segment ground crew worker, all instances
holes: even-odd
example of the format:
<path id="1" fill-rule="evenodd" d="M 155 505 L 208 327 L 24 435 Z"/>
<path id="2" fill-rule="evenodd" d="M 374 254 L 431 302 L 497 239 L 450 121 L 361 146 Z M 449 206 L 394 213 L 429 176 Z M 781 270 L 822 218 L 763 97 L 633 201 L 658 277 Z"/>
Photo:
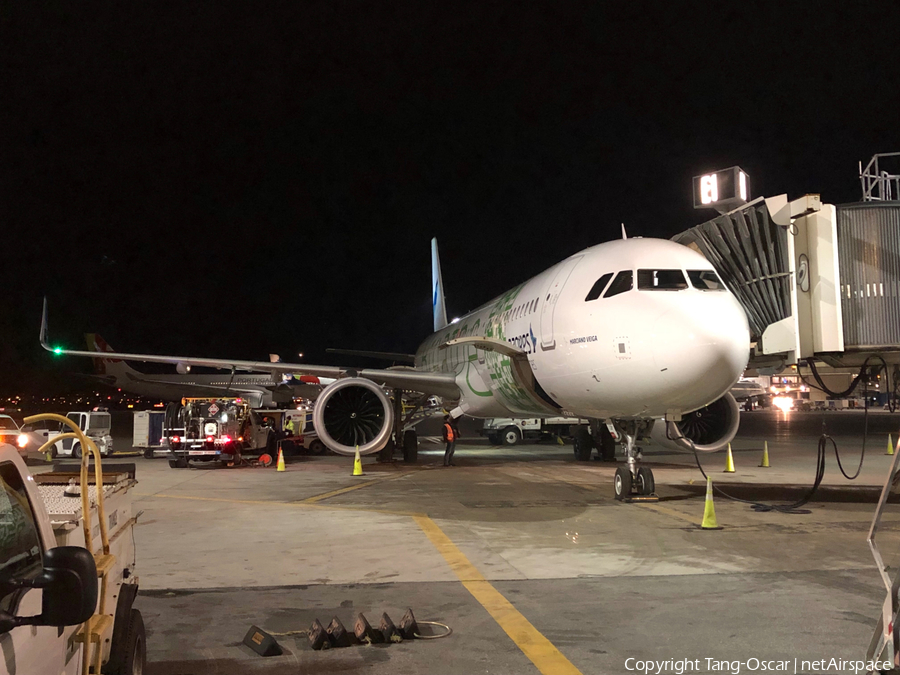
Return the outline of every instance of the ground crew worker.
<path id="1" fill-rule="evenodd" d="M 283 428 L 287 436 L 293 437 L 295 434 L 295 427 L 293 419 L 289 417 L 285 423 Z"/>
<path id="2" fill-rule="evenodd" d="M 457 436 L 457 432 L 451 420 L 450 415 L 445 415 L 443 426 L 443 439 L 446 444 L 444 460 L 444 466 L 455 466 L 453 459 Z"/>

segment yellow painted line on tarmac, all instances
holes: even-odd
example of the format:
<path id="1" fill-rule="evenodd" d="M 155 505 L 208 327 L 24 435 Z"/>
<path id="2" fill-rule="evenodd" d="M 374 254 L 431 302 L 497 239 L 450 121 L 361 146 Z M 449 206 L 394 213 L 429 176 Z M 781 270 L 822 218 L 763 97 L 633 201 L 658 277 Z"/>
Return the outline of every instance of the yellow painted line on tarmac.
<path id="1" fill-rule="evenodd" d="M 414 520 L 441 554 L 465 587 L 488 612 L 516 645 L 534 664 L 543 675 L 582 675 L 580 671 L 495 588 L 485 578 L 435 522 L 426 515 L 416 515 Z"/>
<path id="2" fill-rule="evenodd" d="M 391 475 L 383 477 L 368 479 L 353 485 L 337 489 L 324 493 L 300 500 L 300 503 L 305 503 L 307 504 L 314 503 L 356 490 L 387 481 L 396 479 L 401 477 L 406 474 L 400 474 L 398 475 Z"/>
<path id="3" fill-rule="evenodd" d="M 314 503 L 307 503 L 302 501 L 294 502 L 255 500 L 243 500 L 228 498 L 205 497 L 189 495 L 180 495 L 160 493 L 148 494 L 135 493 L 135 496 L 146 498 L 155 498 L 176 499 L 222 503 L 267 506 L 284 506 L 304 508 L 308 509 L 356 511 L 386 515 L 414 517 L 422 514 L 415 512 L 374 508 L 363 505 L 330 505 Z"/>
<path id="4" fill-rule="evenodd" d="M 687 515 L 670 508 L 657 504 L 637 503 L 639 504 L 632 504 L 641 508 L 655 511 L 661 514 L 669 516 L 689 523 L 693 525 L 698 525 L 698 519 Z"/>

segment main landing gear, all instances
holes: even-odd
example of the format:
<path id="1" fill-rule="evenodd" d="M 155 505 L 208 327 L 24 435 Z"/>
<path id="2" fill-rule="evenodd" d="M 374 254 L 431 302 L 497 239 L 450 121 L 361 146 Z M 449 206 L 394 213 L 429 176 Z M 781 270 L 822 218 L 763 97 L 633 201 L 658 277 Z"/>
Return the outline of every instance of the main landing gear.
<path id="1" fill-rule="evenodd" d="M 625 500 L 640 500 L 652 497 L 655 491 L 655 482 L 652 471 L 649 467 L 639 466 L 642 456 L 640 449 L 635 446 L 635 439 L 646 430 L 647 422 L 631 420 L 627 420 L 616 424 L 617 430 L 622 438 L 625 448 L 626 466 L 617 468 L 614 480 L 615 498 L 620 501 Z"/>

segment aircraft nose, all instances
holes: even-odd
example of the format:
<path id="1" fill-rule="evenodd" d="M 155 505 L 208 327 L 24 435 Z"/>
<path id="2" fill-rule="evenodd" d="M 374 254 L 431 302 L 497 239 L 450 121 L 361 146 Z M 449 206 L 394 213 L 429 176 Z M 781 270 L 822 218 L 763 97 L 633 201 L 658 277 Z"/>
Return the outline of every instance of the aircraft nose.
<path id="1" fill-rule="evenodd" d="M 654 344 L 654 357 L 661 376 L 661 386 L 669 392 L 672 402 L 671 407 L 686 410 L 696 409 L 717 399 L 730 389 L 739 378 L 748 363 L 750 337 L 746 316 L 739 302 L 729 293 L 698 293 L 688 302 L 663 314 L 657 321 Z"/>

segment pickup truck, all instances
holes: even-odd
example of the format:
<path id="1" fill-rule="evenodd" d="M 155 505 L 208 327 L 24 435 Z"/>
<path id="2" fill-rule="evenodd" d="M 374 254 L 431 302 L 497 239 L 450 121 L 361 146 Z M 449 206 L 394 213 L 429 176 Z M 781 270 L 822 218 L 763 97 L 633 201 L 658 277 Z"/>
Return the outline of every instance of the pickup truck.
<path id="1" fill-rule="evenodd" d="M 90 483 L 85 462 L 80 473 L 54 472 L 31 475 L 17 449 L 5 443 L 0 446 L 0 634 L 0 675 L 48 674 L 83 675 L 90 672 L 123 675 L 138 675 L 145 667 L 145 636 L 142 616 L 132 606 L 138 590 L 132 529 L 135 523 L 129 491 L 135 482 L 133 464 L 114 468 Z M 85 514 L 80 485 L 88 484 L 88 508 Z M 91 534 L 86 542 L 85 525 Z"/>
<path id="2" fill-rule="evenodd" d="M 16 446 L 23 455 L 36 450 L 41 446 L 47 436 L 46 430 L 40 431 L 35 431 L 31 426 L 23 426 L 11 416 L 7 414 L 0 414 L 0 444 L 8 444 Z"/>

